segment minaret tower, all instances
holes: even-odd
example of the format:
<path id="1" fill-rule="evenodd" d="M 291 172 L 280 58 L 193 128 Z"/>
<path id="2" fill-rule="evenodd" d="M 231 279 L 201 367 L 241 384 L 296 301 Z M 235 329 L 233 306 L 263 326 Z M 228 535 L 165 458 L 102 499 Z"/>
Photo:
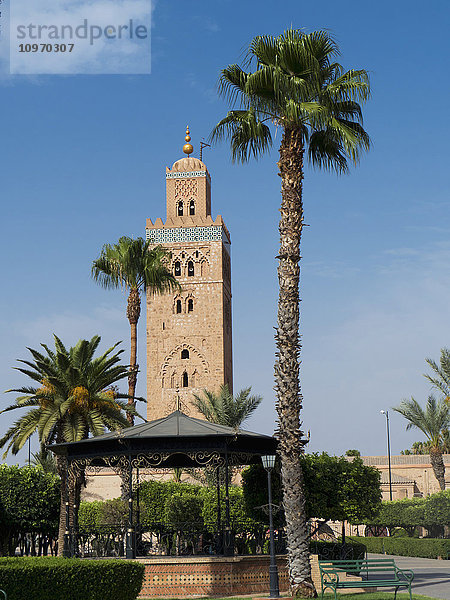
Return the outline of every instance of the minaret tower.
<path id="1" fill-rule="evenodd" d="M 232 340 L 230 235 L 220 214 L 213 222 L 211 215 L 211 177 L 204 163 L 190 156 L 193 151 L 188 127 L 183 150 L 186 156 L 175 162 L 171 169 L 166 168 L 166 192 L 167 214 L 165 224 L 159 217 L 154 223 L 147 218 L 146 237 L 153 245 L 161 245 L 171 252 L 171 267 L 182 288 L 182 292 L 155 296 L 149 293 L 147 299 L 147 408 L 149 420 L 164 417 L 181 405 L 183 412 L 192 416 L 199 416 L 192 405 L 193 393 L 200 393 L 205 389 L 217 392 L 221 384 L 227 384 L 232 392 Z"/>

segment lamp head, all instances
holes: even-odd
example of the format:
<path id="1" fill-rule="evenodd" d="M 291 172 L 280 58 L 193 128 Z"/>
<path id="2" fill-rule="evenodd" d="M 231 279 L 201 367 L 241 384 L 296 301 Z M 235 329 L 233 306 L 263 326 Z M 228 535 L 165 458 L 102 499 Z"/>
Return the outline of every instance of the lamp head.
<path id="1" fill-rule="evenodd" d="M 276 455 L 262 455 L 261 458 L 263 466 L 266 470 L 271 470 L 274 468 L 275 464 Z"/>

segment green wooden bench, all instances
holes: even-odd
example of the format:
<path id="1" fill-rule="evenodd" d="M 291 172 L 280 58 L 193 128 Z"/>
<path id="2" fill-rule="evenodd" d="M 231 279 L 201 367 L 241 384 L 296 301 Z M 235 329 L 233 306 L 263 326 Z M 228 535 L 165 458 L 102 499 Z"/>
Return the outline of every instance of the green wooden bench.
<path id="1" fill-rule="evenodd" d="M 395 598 L 399 587 L 407 587 L 409 591 L 410 600 L 412 600 L 411 589 L 411 583 L 414 578 L 414 573 L 409 570 L 403 570 L 397 567 L 394 560 L 390 559 L 358 559 L 354 560 L 319 560 L 319 567 L 321 579 L 322 591 L 322 599 L 326 589 L 330 589 L 334 591 L 334 598 L 337 600 L 337 589 L 362 588 L 395 587 Z M 342 580 L 342 576 L 346 574 L 361 577 L 362 581 L 346 581 Z"/>

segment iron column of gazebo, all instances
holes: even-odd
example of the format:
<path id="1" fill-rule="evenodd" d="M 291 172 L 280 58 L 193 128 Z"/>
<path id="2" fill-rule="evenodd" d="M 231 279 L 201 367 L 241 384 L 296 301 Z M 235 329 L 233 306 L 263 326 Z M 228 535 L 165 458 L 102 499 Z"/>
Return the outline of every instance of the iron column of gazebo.
<path id="1" fill-rule="evenodd" d="M 275 455 L 267 455 L 261 457 L 264 469 L 267 471 L 268 487 L 269 528 L 270 542 L 270 561 L 269 574 L 270 598 L 280 598 L 279 587 L 279 583 L 278 570 L 276 560 L 274 537 L 273 512 L 272 495 L 271 473 L 275 465 Z"/>
<path id="2" fill-rule="evenodd" d="M 225 516 L 222 552 L 227 555 L 232 555 L 234 545 L 230 520 L 229 483 L 230 465 L 241 465 L 258 463 L 262 455 L 276 452 L 277 442 L 273 437 L 242 430 L 238 430 L 190 417 L 179 411 L 175 411 L 165 418 L 145 423 L 77 442 L 57 444 L 49 447 L 53 452 L 66 457 L 71 475 L 87 468 L 109 467 L 121 472 L 127 472 L 128 484 L 128 523 L 126 541 L 126 558 L 136 558 L 136 539 L 133 518 L 133 468 L 171 469 L 175 467 L 194 468 L 211 466 L 217 468 L 218 486 L 218 535 L 222 524 L 220 514 L 220 467 L 224 466 L 225 484 Z M 71 541 L 71 522 L 69 513 L 70 507 L 66 504 L 66 531 L 64 551 L 66 556 L 72 554 Z"/>

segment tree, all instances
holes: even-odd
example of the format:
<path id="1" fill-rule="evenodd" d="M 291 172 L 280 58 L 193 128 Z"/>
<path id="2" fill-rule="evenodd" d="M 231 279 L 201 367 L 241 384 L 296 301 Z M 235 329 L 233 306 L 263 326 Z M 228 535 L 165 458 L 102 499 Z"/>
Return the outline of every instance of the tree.
<path id="1" fill-rule="evenodd" d="M 448 525 L 450 517 L 450 490 L 449 490 L 430 495 L 425 498 L 406 498 L 401 500 L 391 501 L 386 501 L 382 503 L 375 515 L 365 520 L 367 524 L 372 525 L 385 526 L 392 530 L 398 527 L 405 529 L 409 535 L 413 535 L 416 527 L 421 526 L 426 528 L 431 532 L 433 538 L 436 531 L 441 537 L 444 527 Z"/>
<path id="2" fill-rule="evenodd" d="M 46 473 L 40 468 L 31 466 L 21 467 L 16 466 L 0 465 L 0 556 L 14 555 L 18 541 L 19 535 L 32 534 L 54 538 L 58 529 L 58 514 L 60 490 L 60 481 L 54 474 Z M 32 539 L 33 552 L 36 552 L 34 535 Z"/>
<path id="3" fill-rule="evenodd" d="M 369 97 L 369 80 L 365 70 L 345 70 L 334 60 L 340 51 L 328 32 L 319 31 L 308 34 L 291 29 L 278 36 L 256 36 L 249 45 L 247 65 L 254 71 L 246 71 L 236 64 L 230 65 L 221 71 L 219 92 L 234 106 L 214 129 L 211 135 L 213 141 L 230 138 L 233 161 L 244 162 L 267 151 L 273 143 L 269 125 L 281 130 L 278 167 L 281 179 L 280 244 L 278 272 L 279 286 L 278 317 L 275 339 L 277 348 L 275 375 L 277 399 L 279 450 L 282 461 L 282 474 L 288 538 L 291 591 L 297 595 L 312 596 L 316 594 L 311 577 L 300 458 L 304 442 L 300 426 L 300 412 L 302 404 L 299 381 L 299 277 L 300 243 L 304 217 L 302 199 L 303 161 L 305 150 L 313 166 L 342 173 L 348 171 L 348 161 L 358 162 L 362 150 L 367 150 L 371 142 L 362 125 L 362 113 L 360 103 Z"/>
<path id="4" fill-rule="evenodd" d="M 55 334 L 54 339 L 55 347 L 54 351 L 42 343 L 45 353 L 29 348 L 33 361 L 20 360 L 26 367 L 16 367 L 16 369 L 38 383 L 39 387 L 24 387 L 10 390 L 24 395 L 17 397 L 15 403 L 4 409 L 1 413 L 22 408 L 30 409 L 14 423 L 0 440 L 0 447 L 7 445 L 4 457 L 11 450 L 12 454 L 16 455 L 32 434 L 37 431 L 40 443 L 45 445 L 54 443 L 71 442 L 102 434 L 106 430 L 118 430 L 129 425 L 128 421 L 122 412 L 135 412 L 133 408 L 119 399 L 128 397 L 128 395 L 118 393 L 113 387 L 116 382 L 128 376 L 127 367 L 118 364 L 123 350 L 116 351 L 117 343 L 98 357 L 93 357 L 102 338 L 95 336 L 89 341 L 81 339 L 73 348 L 67 349 Z M 61 506 L 59 532 L 59 552 L 61 553 L 65 527 L 65 498 L 67 489 L 71 499 L 71 504 L 79 504 L 78 494 L 80 486 L 80 480 L 75 487 L 67 480 L 66 461 L 62 456 L 57 456 L 57 468 L 61 481 Z"/>
<path id="5" fill-rule="evenodd" d="M 41 444 L 39 452 L 33 454 L 33 459 L 31 462 L 34 466 L 41 467 L 44 472 L 54 474 L 56 475 L 58 472 L 56 459 L 54 454 L 43 444 Z"/>
<path id="6" fill-rule="evenodd" d="M 226 384 L 221 386 L 218 395 L 205 389 L 203 392 L 203 397 L 193 393 L 194 398 L 193 405 L 208 421 L 237 429 L 250 417 L 263 400 L 261 396 L 250 395 L 251 387 L 245 388 L 233 397 Z"/>
<path id="7" fill-rule="evenodd" d="M 442 348 L 440 357 L 439 366 L 432 358 L 427 358 L 426 361 L 431 368 L 435 376 L 432 376 L 427 374 L 423 375 L 432 383 L 433 387 L 441 392 L 450 406 L 450 350 L 446 348 Z"/>
<path id="8" fill-rule="evenodd" d="M 105 244 L 98 259 L 93 262 L 92 271 L 92 277 L 102 286 L 107 289 L 121 288 L 129 291 L 126 314 L 130 324 L 131 334 L 131 349 L 128 382 L 129 404 L 135 405 L 134 399 L 136 387 L 138 369 L 137 358 L 137 324 L 140 316 L 141 306 L 141 293 L 148 292 L 155 294 L 160 294 L 180 289 L 178 282 L 167 266 L 170 255 L 160 246 L 150 249 L 150 243 L 141 238 L 134 239 L 124 236 L 119 239 L 117 244 Z M 131 424 L 135 423 L 131 412 L 128 417 Z"/>
<path id="9" fill-rule="evenodd" d="M 380 476 L 378 469 L 365 465 L 359 457 L 349 461 L 342 457 L 331 456 L 326 453 L 302 454 L 301 461 L 305 484 L 305 507 L 307 519 L 314 518 L 337 521 L 347 520 L 353 523 L 359 523 L 377 514 L 381 503 Z M 242 474 L 244 497 L 248 514 L 264 521 L 264 514 L 257 508 L 267 504 L 267 492 L 264 486 L 267 476 L 262 465 L 253 465 L 244 470 Z M 272 479 L 273 502 L 280 505 L 282 501 L 279 461 L 277 461 Z M 283 521 L 282 515 L 277 515 L 278 521 Z"/>
<path id="10" fill-rule="evenodd" d="M 444 399 L 438 401 L 434 396 L 430 395 L 426 404 L 425 411 L 413 397 L 409 400 L 404 400 L 394 410 L 404 416 L 408 422 L 406 429 L 416 428 L 423 432 L 429 441 L 429 447 L 430 459 L 434 474 L 439 483 L 440 489 L 445 491 L 445 467 L 442 455 L 445 432 L 450 423 L 450 412 L 449 407 Z"/>
<path id="11" fill-rule="evenodd" d="M 352 457 L 360 457 L 361 455 L 360 451 L 356 449 L 350 449 L 345 452 L 345 456 Z"/>
<path id="12" fill-rule="evenodd" d="M 411 449 L 408 449 L 401 451 L 401 454 L 406 455 L 428 455 L 430 452 L 431 441 L 419 441 L 415 442 L 411 445 Z M 444 429 L 442 432 L 442 443 L 441 441 L 442 452 L 445 454 L 450 453 L 450 434 L 449 429 Z"/>

